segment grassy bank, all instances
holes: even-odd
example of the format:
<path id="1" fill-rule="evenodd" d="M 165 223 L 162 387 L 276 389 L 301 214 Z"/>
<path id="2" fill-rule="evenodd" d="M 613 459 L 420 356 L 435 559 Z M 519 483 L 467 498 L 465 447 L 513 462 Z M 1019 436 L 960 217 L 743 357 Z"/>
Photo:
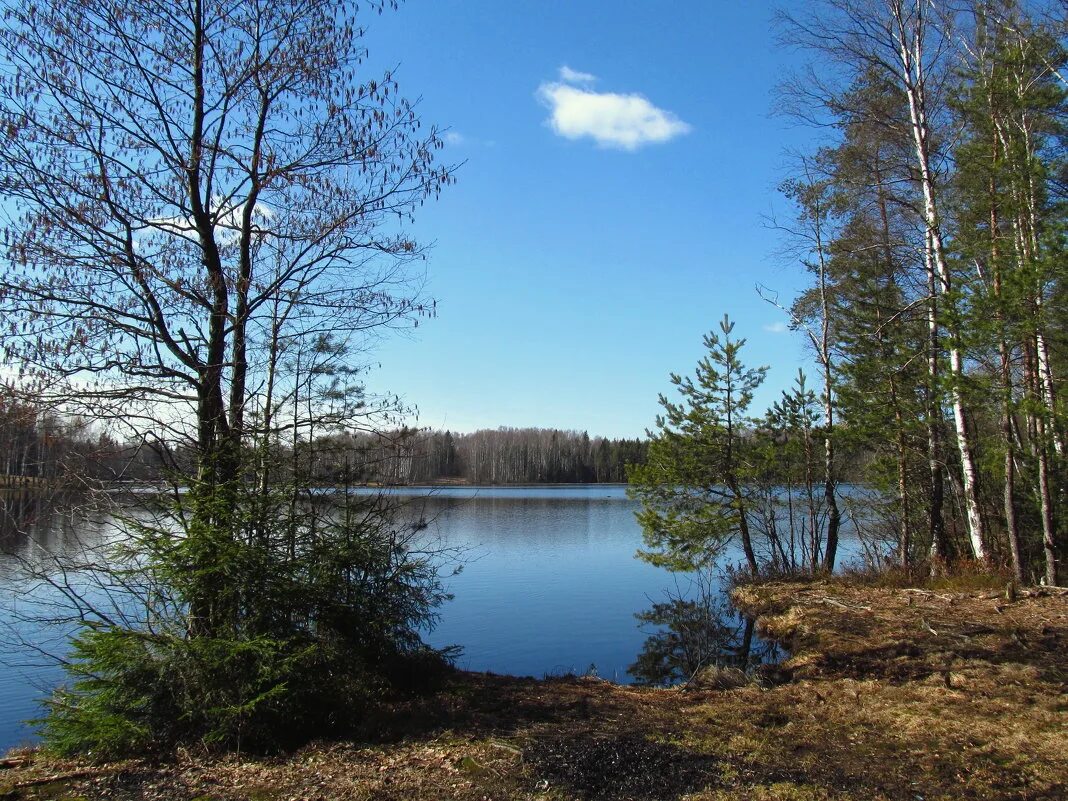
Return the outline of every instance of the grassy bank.
<path id="1" fill-rule="evenodd" d="M 0 799 L 244 799 L 254 801 L 293 799 L 578 799 L 807 800 L 1062 799 L 1068 789 L 1068 595 L 1040 589 L 1007 597 L 1004 591 L 888 588 L 835 580 L 808 584 L 774 583 L 739 589 L 736 601 L 759 618 L 764 634 L 782 640 L 792 654 L 782 668 L 734 689 L 635 689 L 586 678 L 535 680 L 460 673 L 432 698 L 382 709 L 359 741 L 313 745 L 283 757 L 210 756 L 182 752 L 163 762 L 132 761 L 113 765 L 73 764 L 34 754 L 0 770 Z"/>

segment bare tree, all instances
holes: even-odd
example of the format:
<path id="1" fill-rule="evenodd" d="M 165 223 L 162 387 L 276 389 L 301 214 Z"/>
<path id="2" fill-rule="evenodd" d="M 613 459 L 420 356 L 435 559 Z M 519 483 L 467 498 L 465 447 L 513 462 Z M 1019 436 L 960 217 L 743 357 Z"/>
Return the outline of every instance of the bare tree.
<path id="1" fill-rule="evenodd" d="M 831 201 L 829 184 L 825 178 L 816 174 L 815 165 L 803 156 L 800 161 L 798 179 L 786 182 L 782 189 L 798 206 L 798 227 L 786 230 L 796 242 L 800 261 L 816 279 L 814 313 L 809 314 L 797 304 L 787 310 L 761 288 L 757 290 L 764 298 L 790 314 L 791 327 L 803 331 L 814 352 L 822 373 L 823 387 L 821 398 L 823 410 L 823 497 L 827 512 L 826 548 L 823 566 L 829 573 L 834 571 L 841 524 L 841 515 L 836 496 L 837 478 L 835 466 L 835 409 L 834 388 L 836 367 L 833 350 L 831 289 L 828 268 L 829 222 Z M 813 567 L 816 561 L 816 549 L 813 547 Z"/>
<path id="2" fill-rule="evenodd" d="M 396 425 L 402 406 L 396 397 L 370 395 L 362 385 L 368 349 L 378 335 L 434 309 L 421 299 L 420 248 L 405 232 L 418 207 L 452 181 L 450 169 L 438 164 L 439 137 L 422 125 L 390 74 L 367 70 L 362 17 L 395 5 L 394 1 L 190 0 L 179 4 L 53 0 L 8 7 L 0 33 L 0 181 L 9 265 L 0 278 L 3 347 L 47 405 L 94 421 L 99 430 L 156 445 L 173 480 L 169 493 L 95 513 L 113 532 L 84 558 L 31 571 L 71 606 L 64 619 L 82 623 L 75 645 L 88 667 L 72 666 L 76 699 L 55 704 L 49 725 L 60 748 L 136 749 L 138 736 L 247 742 L 253 717 L 265 742 L 283 736 L 264 697 L 307 710 L 308 690 L 336 706 L 347 697 L 331 680 L 356 689 L 390 658 L 421 648 L 418 632 L 442 597 L 434 560 L 420 550 L 415 527 L 397 519 L 382 500 L 342 490 L 325 502 L 312 491 L 313 444 L 332 433 Z M 94 719 L 132 720 L 167 694 L 185 707 L 132 726 L 119 744 L 102 728 L 86 741 Z M 157 678 L 136 688 L 101 653 L 118 644 L 124 661 Z M 287 676 L 303 659 L 330 661 L 323 669 Z M 227 667 L 227 651 L 255 655 L 239 669 Z M 230 699 L 218 707 L 204 700 L 211 693 Z"/>
<path id="3" fill-rule="evenodd" d="M 0 308 L 7 322 L 3 346 L 26 373 L 48 383 L 48 399 L 99 420 L 191 444 L 197 457 L 190 491 L 193 526 L 231 532 L 236 487 L 249 466 L 241 454 L 254 441 L 310 425 L 296 396 L 330 374 L 335 403 L 328 424 L 368 409 L 365 397 L 343 403 L 368 335 L 425 311 L 408 265 L 424 253 L 402 230 L 416 208 L 452 180 L 448 169 L 435 164 L 436 132 L 423 133 L 412 105 L 400 97 L 391 73 L 372 76 L 362 67 L 366 54 L 358 18 L 393 2 L 372 0 L 361 9 L 338 0 L 190 0 L 184 3 L 55 0 L 10 7 L 0 37 L 0 51 L 9 66 L 0 80 L 0 186 L 7 197 L 5 235 L 10 263 L 0 279 Z M 190 598 L 195 618 L 211 630 L 212 602 Z M 194 560 L 210 572 L 215 546 L 207 546 Z"/>

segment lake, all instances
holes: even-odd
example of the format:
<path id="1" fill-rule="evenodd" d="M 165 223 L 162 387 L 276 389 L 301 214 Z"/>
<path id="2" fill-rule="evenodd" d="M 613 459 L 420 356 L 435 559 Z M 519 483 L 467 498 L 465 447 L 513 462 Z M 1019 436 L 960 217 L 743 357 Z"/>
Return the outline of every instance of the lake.
<path id="1" fill-rule="evenodd" d="M 411 514 L 427 518 L 427 535 L 463 552 L 463 570 L 444 579 L 454 598 L 441 608 L 438 624 L 424 636 L 432 646 L 460 645 L 459 668 L 531 676 L 594 671 L 601 677 L 624 683 L 634 679 L 626 670 L 635 662 L 649 638 L 664 626 L 639 622 L 635 616 L 674 595 L 693 596 L 691 582 L 634 558 L 642 534 L 633 516 L 637 506 L 619 485 L 411 488 L 390 491 L 412 501 Z M 33 740 L 33 730 L 22 721 L 39 713 L 38 700 L 63 677 L 60 670 L 29 652 L 8 646 L 0 672 L 0 751 Z M 32 560 L 39 555 L 33 542 L 23 538 L 8 542 L 6 555 L 0 553 L 0 613 L 26 640 L 56 649 L 57 633 L 27 624 L 15 623 L 9 610 L 25 608 L 26 594 L 39 591 L 18 583 L 11 552 Z M 73 539 L 72 521 L 55 516 L 39 524 L 35 537 L 60 553 Z M 841 561 L 859 555 L 859 543 L 844 531 Z M 741 562 L 740 552 L 733 552 L 726 559 Z"/>

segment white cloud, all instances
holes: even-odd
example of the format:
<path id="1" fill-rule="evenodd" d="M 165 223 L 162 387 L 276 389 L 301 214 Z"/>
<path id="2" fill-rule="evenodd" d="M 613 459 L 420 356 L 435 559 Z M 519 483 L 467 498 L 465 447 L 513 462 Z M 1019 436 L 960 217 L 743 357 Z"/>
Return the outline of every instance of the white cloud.
<path id="1" fill-rule="evenodd" d="M 586 84 L 595 82 L 598 79 L 592 74 L 575 70 L 566 65 L 559 67 L 559 77 L 561 81 L 568 83 Z"/>
<path id="2" fill-rule="evenodd" d="M 772 333 L 777 334 L 786 333 L 788 330 L 788 325 L 784 322 L 778 321 L 773 323 L 763 325 L 763 330 Z"/>
<path id="3" fill-rule="evenodd" d="M 556 134 L 569 139 L 591 138 L 603 147 L 633 151 L 645 145 L 665 142 L 692 131 L 691 126 L 677 117 L 674 113 L 658 108 L 640 94 L 603 93 L 561 82 L 545 82 L 538 87 L 537 98 L 552 111 L 548 123 Z M 560 71 L 561 77 L 568 73 L 583 75 L 563 66 Z"/>
<path id="4" fill-rule="evenodd" d="M 446 145 L 453 146 L 463 145 L 466 141 L 466 137 L 455 131 L 449 131 L 445 132 L 442 136 L 442 139 Z"/>

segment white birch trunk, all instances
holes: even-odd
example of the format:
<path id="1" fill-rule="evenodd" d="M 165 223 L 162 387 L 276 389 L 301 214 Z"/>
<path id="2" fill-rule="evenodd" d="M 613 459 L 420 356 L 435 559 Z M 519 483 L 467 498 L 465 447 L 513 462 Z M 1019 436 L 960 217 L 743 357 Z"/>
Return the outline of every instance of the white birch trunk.
<path id="1" fill-rule="evenodd" d="M 890 0 L 890 9 L 897 27 L 898 56 L 903 88 L 907 96 L 915 151 L 924 200 L 924 213 L 931 255 L 941 294 L 945 295 L 951 290 L 951 278 L 946 260 L 930 163 L 929 142 L 929 123 L 926 115 L 923 64 L 924 0 L 916 0 L 915 16 L 911 24 L 906 22 L 902 0 Z M 977 467 L 967 432 L 963 402 L 960 391 L 960 380 L 963 374 L 963 361 L 959 346 L 951 332 L 949 343 L 950 366 L 952 377 L 951 400 L 962 470 L 965 507 L 970 542 L 975 559 L 983 560 L 987 558 L 977 494 Z"/>

